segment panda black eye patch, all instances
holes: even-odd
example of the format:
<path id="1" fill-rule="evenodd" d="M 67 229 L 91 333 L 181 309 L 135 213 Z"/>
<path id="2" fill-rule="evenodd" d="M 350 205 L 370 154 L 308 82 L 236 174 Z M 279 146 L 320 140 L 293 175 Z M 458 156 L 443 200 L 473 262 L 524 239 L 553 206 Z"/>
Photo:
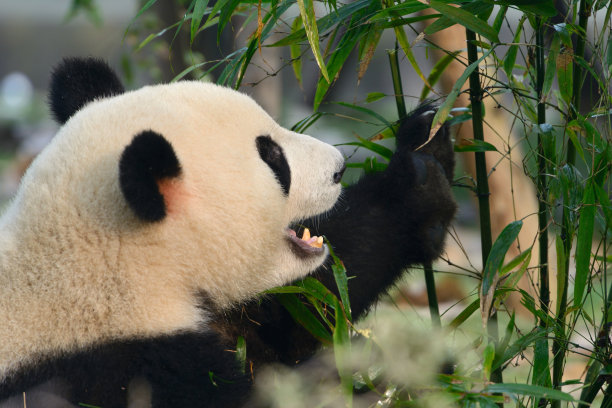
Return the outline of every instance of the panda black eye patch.
<path id="1" fill-rule="evenodd" d="M 256 138 L 256 146 L 262 160 L 271 168 L 280 184 L 286 197 L 289 194 L 291 179 L 290 169 L 283 150 L 270 136 L 260 136 Z"/>

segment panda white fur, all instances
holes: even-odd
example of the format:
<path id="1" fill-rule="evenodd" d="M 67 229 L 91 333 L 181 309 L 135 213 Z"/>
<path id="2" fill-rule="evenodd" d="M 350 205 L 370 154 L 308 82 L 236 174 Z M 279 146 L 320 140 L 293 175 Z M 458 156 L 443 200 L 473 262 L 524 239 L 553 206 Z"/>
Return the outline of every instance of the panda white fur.
<path id="1" fill-rule="evenodd" d="M 448 186 L 454 164 L 446 127 L 420 152 L 413 152 L 429 134 L 431 107 L 423 106 L 404 122 L 398 136 L 398 150 L 385 172 L 365 177 L 338 201 L 344 163 L 342 155 L 331 146 L 280 127 L 249 97 L 226 88 L 198 82 L 182 82 L 125 92 L 115 74 L 103 62 L 92 59 L 67 59 L 54 73 L 51 88 L 51 107 L 62 128 L 26 173 L 16 196 L 0 221 L 0 400 L 51 380 L 67 384 L 67 400 L 106 407 L 125 406 L 128 382 L 143 377 L 150 386 L 153 407 L 234 407 L 245 403 L 252 378 L 239 371 L 231 350 L 238 335 L 246 338 L 250 361 L 258 364 L 274 361 L 292 363 L 308 357 L 318 345 L 273 298 L 253 300 L 259 292 L 313 273 L 334 291 L 333 279 L 326 268 L 327 249 L 311 246 L 297 238 L 290 228 L 301 221 L 329 237 L 349 269 L 353 315 L 360 317 L 409 264 L 430 261 L 441 252 L 445 230 L 456 209 Z M 315 225 L 308 219 L 333 209 Z"/>

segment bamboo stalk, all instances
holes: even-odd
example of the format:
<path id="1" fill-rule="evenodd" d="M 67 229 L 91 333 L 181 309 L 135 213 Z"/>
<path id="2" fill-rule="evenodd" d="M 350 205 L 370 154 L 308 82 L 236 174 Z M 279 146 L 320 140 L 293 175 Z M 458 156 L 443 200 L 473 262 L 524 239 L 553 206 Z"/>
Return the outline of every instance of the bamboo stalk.
<path id="1" fill-rule="evenodd" d="M 538 129 L 538 159 L 537 163 L 538 167 L 537 187 L 538 201 L 538 229 L 539 233 L 538 237 L 539 251 L 539 286 L 540 308 L 546 317 L 549 315 L 550 294 L 548 262 L 548 211 L 547 198 L 548 194 L 547 181 L 547 160 L 544 149 L 544 141 L 542 137 L 542 128 Z M 546 109 L 543 97 L 543 87 L 545 75 L 544 40 L 544 23 L 541 17 L 537 16 L 536 21 L 536 92 L 538 101 L 537 108 L 537 115 L 538 127 L 546 122 Z M 548 403 L 547 399 L 541 398 L 536 405 L 539 407 L 545 407 Z M 546 319 L 542 317 L 539 323 L 540 327 L 546 328 L 548 324 Z M 548 342 L 545 338 L 540 341 L 546 342 L 546 347 L 548 350 Z"/>
<path id="2" fill-rule="evenodd" d="M 435 285 L 435 282 L 433 270 L 431 262 L 429 262 L 424 264 L 424 270 L 427 293 L 430 312 L 433 327 L 441 327 L 441 322 L 439 309 Z"/>
<path id="3" fill-rule="evenodd" d="M 490 196 L 485 154 L 484 152 L 475 152 L 476 176 L 476 192 L 479 204 L 480 233 L 481 241 L 482 261 L 483 269 L 488 258 L 492 245 L 492 240 L 489 196 Z M 473 135 L 475 140 L 484 141 L 482 98 L 483 93 L 480 84 L 480 79 L 479 70 L 475 69 L 469 77 L 470 95 L 470 99 L 472 107 L 472 117 Z M 472 64 L 478 60 L 478 55 L 476 43 L 476 36 L 474 32 L 466 28 L 468 64 Z M 497 314 L 493 313 L 490 317 L 487 326 L 488 333 L 492 340 L 497 344 L 499 338 L 497 318 Z M 491 375 L 491 380 L 498 383 L 502 382 L 502 372 L 500 366 Z"/>
<path id="4" fill-rule="evenodd" d="M 391 70 L 394 93 L 398 114 L 399 119 L 401 120 L 406 117 L 407 113 L 404 98 L 398 59 L 398 45 L 396 40 L 395 49 L 391 50 L 388 50 L 388 54 Z"/>
<path id="5" fill-rule="evenodd" d="M 553 369 L 552 384 L 554 388 L 560 389 L 561 385 L 566 353 L 567 353 L 567 342 L 565 332 L 565 320 L 567 311 L 568 295 L 568 279 L 569 263 L 573 237 L 571 219 L 569 215 L 568 200 L 564 198 L 563 219 L 561 234 L 565 256 L 565 280 L 564 289 L 559 304 L 556 322 L 555 338 L 553 342 Z M 569 122 L 577 117 L 580 109 L 581 90 L 583 79 L 583 73 L 580 65 L 575 59 L 573 65 L 572 102 L 572 106 L 569 107 L 568 122 Z M 587 8 L 587 0 L 580 0 L 578 16 L 580 31 L 576 43 L 576 49 L 573 56 L 584 57 L 585 43 L 586 40 L 585 35 L 591 8 Z M 576 158 L 576 150 L 572 142 L 567 142 L 567 150 L 566 163 L 569 165 L 574 165 Z M 554 408 L 560 408 L 560 401 L 553 401 L 551 405 Z"/>

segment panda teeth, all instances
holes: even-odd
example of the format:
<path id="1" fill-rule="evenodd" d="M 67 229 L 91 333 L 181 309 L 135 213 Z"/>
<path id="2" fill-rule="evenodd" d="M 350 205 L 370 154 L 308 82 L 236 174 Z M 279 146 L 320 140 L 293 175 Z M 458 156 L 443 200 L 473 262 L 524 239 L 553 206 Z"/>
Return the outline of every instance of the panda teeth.
<path id="1" fill-rule="evenodd" d="M 307 243 L 309 246 L 317 248 L 322 248 L 323 242 L 323 237 L 311 236 L 308 228 L 305 228 L 302 235 L 301 240 Z"/>

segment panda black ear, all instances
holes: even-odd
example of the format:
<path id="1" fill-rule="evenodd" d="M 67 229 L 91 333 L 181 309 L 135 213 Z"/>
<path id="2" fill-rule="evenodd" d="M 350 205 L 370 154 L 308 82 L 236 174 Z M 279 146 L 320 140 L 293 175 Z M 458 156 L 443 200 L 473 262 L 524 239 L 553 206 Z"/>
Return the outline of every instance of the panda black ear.
<path id="1" fill-rule="evenodd" d="M 58 123 L 63 124 L 75 113 L 88 103 L 96 99 L 120 94 L 124 92 L 124 87 L 115 73 L 103 60 L 91 58 L 65 58 L 53 71 L 50 85 L 49 98 L 50 108 Z"/>
<path id="2" fill-rule="evenodd" d="M 170 143 L 161 135 L 149 130 L 137 135 L 122 153 L 119 164 L 119 180 L 121 190 L 127 202 L 138 218 L 147 221 L 154 222 L 163 220 L 167 212 L 163 194 L 160 191 L 158 182 L 164 179 L 174 178 L 179 176 L 181 172 L 181 167 L 174 150 Z"/>

